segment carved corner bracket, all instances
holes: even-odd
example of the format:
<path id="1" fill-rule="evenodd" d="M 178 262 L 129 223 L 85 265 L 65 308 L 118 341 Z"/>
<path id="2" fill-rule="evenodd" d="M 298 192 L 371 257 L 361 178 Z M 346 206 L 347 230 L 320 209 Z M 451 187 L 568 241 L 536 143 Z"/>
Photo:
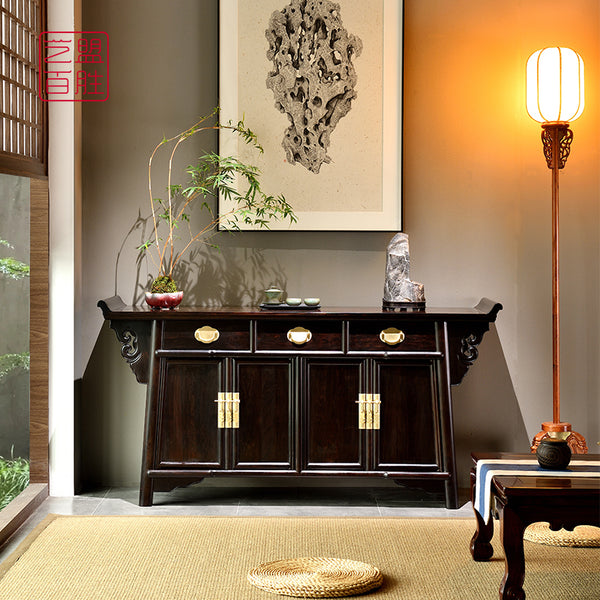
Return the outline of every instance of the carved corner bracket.
<path id="1" fill-rule="evenodd" d="M 117 338 L 121 345 L 121 355 L 129 365 L 139 383 L 148 383 L 149 359 L 149 341 L 150 337 L 149 324 L 138 322 L 134 323 L 129 321 L 111 320 L 109 325 L 115 332 Z"/>
<path id="2" fill-rule="evenodd" d="M 483 332 L 478 334 L 472 333 L 467 335 L 461 339 L 459 355 L 459 359 L 462 364 L 466 365 L 467 369 L 473 364 L 478 357 L 478 346 L 481 342 L 483 337 Z"/>
<path id="3" fill-rule="evenodd" d="M 479 354 L 478 347 L 482 340 L 485 333 L 489 328 L 488 323 L 483 323 L 479 325 L 464 323 L 459 331 L 455 331 L 450 337 L 449 343 L 451 376 L 451 384 L 456 385 L 460 383 L 470 368 L 478 358 Z"/>
<path id="4" fill-rule="evenodd" d="M 448 322 L 448 345 L 451 385 L 456 385 L 460 383 L 469 369 L 477 359 L 479 355 L 478 347 L 489 328 L 490 324 L 495 321 L 499 311 L 503 308 L 501 304 L 483 297 L 474 309 L 480 315 L 471 320 Z"/>

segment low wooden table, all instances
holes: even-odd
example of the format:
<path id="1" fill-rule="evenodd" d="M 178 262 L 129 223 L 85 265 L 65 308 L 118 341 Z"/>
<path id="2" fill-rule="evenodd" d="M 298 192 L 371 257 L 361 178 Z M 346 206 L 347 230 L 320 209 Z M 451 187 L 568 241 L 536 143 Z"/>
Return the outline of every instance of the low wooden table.
<path id="1" fill-rule="evenodd" d="M 570 477 L 566 471 L 564 476 L 496 475 L 491 480 L 492 513 L 500 520 L 500 536 L 505 555 L 505 573 L 500 585 L 499 596 L 501 600 L 525 600 L 523 585 L 525 574 L 523 535 L 527 526 L 535 522 L 548 522 L 552 530 L 564 529 L 571 530 L 578 525 L 589 525 L 600 526 L 600 471 L 598 477 Z M 490 541 L 493 535 L 493 517 L 486 524 L 481 514 L 475 509 L 477 529 L 472 539 L 470 548 L 473 559 L 477 561 L 485 561 L 491 558 L 493 551 Z M 475 507 L 476 473 L 476 463 L 483 459 L 505 459 L 532 458 L 531 454 L 510 454 L 506 453 L 484 454 L 472 454 L 474 466 L 471 472 L 471 499 Z M 599 461 L 600 455 L 587 455 L 573 457 L 578 460 Z"/>

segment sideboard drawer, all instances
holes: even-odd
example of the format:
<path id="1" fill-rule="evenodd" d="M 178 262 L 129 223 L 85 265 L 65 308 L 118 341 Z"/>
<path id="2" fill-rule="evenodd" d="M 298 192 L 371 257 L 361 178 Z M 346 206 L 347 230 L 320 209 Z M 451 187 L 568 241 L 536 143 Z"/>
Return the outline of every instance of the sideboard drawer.
<path id="1" fill-rule="evenodd" d="M 250 350 L 250 320 L 210 320 L 178 321 L 164 322 L 162 348 L 170 350 Z"/>
<path id="2" fill-rule="evenodd" d="M 275 321 L 261 320 L 257 322 L 257 340 L 256 349 L 260 351 L 311 351 L 342 352 L 343 348 L 342 336 L 343 328 L 342 321 L 311 321 L 300 318 L 295 320 Z"/>
<path id="3" fill-rule="evenodd" d="M 383 324 L 381 320 L 373 321 L 349 322 L 349 351 L 357 352 L 372 351 L 395 352 L 432 352 L 436 351 L 435 323 L 411 323 L 400 320 Z"/>

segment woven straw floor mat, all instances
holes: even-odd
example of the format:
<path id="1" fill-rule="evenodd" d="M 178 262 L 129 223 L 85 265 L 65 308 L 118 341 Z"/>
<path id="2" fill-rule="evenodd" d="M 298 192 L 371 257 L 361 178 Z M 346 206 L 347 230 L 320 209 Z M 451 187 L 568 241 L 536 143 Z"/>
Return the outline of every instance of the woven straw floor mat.
<path id="1" fill-rule="evenodd" d="M 404 600 L 482 600 L 498 598 L 498 587 L 504 571 L 504 560 L 497 536 L 493 541 L 495 556 L 489 563 L 475 563 L 471 558 L 468 545 L 474 530 L 474 519 L 329 518 L 221 517 L 71 516 L 48 518 L 0 568 L 0 599 L 7 600 L 233 600 L 273 599 L 279 597 L 251 586 L 246 579 L 248 571 L 261 563 L 278 559 L 308 556 L 326 556 L 352 559 L 372 564 L 381 570 L 384 580 L 382 587 L 362 597 L 368 598 Z M 600 596 L 600 549 L 556 547 L 526 543 L 526 575 L 524 587 L 528 600 L 598 600 Z"/>
<path id="2" fill-rule="evenodd" d="M 532 542 L 557 546 L 586 547 L 600 547 L 600 527 L 584 525 L 575 527 L 573 531 L 561 529 L 556 531 L 550 529 L 548 522 L 537 522 L 528 526 L 524 534 L 524 539 Z"/>

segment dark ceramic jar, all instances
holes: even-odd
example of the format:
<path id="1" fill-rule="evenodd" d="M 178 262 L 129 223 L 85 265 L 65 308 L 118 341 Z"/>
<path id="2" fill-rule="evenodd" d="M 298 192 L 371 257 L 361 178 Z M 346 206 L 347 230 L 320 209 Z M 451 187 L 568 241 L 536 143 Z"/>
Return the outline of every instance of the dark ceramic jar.
<path id="1" fill-rule="evenodd" d="M 539 464 L 543 469 L 561 470 L 566 469 L 571 459 L 571 451 L 566 440 L 548 437 L 541 440 L 537 448 L 536 455 Z"/>

